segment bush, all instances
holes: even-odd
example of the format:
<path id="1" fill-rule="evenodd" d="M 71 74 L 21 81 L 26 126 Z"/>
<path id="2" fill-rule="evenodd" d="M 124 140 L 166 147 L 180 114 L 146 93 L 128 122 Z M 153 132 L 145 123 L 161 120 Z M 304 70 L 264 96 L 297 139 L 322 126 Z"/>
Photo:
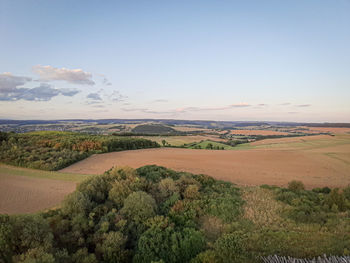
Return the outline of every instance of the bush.
<path id="1" fill-rule="evenodd" d="M 221 260 L 219 261 L 225 263 L 238 262 L 247 262 L 247 251 L 244 249 L 243 240 L 241 237 L 241 233 L 237 232 L 236 233 L 226 234 L 222 236 L 216 241 L 214 246 L 217 257 Z"/>
<path id="2" fill-rule="evenodd" d="M 294 192 L 298 191 L 305 190 L 305 188 L 304 184 L 300 181 L 292 180 L 294 181 L 289 182 L 288 185 L 288 189 L 292 191 L 296 191 Z"/>
<path id="3" fill-rule="evenodd" d="M 0 213 L 0 262 L 10 262 L 12 257 L 13 251 L 12 252 L 13 243 L 12 245 L 13 228 L 10 222 L 10 217 L 6 215 L 1 215 Z"/>
<path id="4" fill-rule="evenodd" d="M 329 195 L 328 194 L 325 200 L 325 204 L 329 207 L 328 208 L 336 212 L 338 211 L 342 212 L 346 210 L 347 209 L 347 205 L 345 197 L 343 193 L 337 188 L 336 188 L 332 190 Z"/>
<path id="5" fill-rule="evenodd" d="M 343 189 L 343 193 L 345 198 L 350 201 L 350 185 L 348 186 L 347 187 Z"/>
<path id="6" fill-rule="evenodd" d="M 316 188 L 312 189 L 313 192 L 318 193 L 329 194 L 331 191 L 332 190 L 328 187 L 324 187 L 322 188 Z"/>

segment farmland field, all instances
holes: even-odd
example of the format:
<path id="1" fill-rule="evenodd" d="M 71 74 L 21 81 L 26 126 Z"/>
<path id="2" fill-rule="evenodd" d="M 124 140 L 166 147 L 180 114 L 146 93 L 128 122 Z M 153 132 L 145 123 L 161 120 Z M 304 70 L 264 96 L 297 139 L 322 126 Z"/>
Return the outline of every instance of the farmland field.
<path id="1" fill-rule="evenodd" d="M 242 135 L 287 135 L 290 133 L 286 132 L 283 132 L 271 130 L 261 130 L 245 129 L 243 130 L 231 130 L 230 132 L 231 134 Z"/>
<path id="2" fill-rule="evenodd" d="M 210 145 L 211 144 L 213 148 L 211 149 L 215 149 L 227 150 L 231 150 L 235 148 L 229 145 L 214 141 L 209 140 L 205 140 L 195 144 L 192 146 L 187 147 L 187 148 L 194 149 L 198 149 L 199 146 L 201 150 L 202 149 L 207 149 L 208 145 Z"/>
<path id="3" fill-rule="evenodd" d="M 61 173 L 44 171 L 31 169 L 21 168 L 0 164 L 0 213 L 14 214 L 21 213 L 29 213 L 51 208 L 60 204 L 60 203 L 67 194 L 74 191 L 77 183 L 87 177 L 84 175 Z"/>
<path id="4" fill-rule="evenodd" d="M 342 187 L 350 183 L 349 173 L 350 169 L 350 135 L 340 135 L 338 136 L 310 136 L 294 138 L 270 139 L 264 145 L 264 140 L 259 142 L 235 147 L 237 150 L 224 151 L 210 150 L 180 149 L 167 148 L 155 149 L 148 149 L 110 153 L 95 155 L 61 170 L 63 172 L 89 174 L 100 174 L 116 165 L 138 167 L 148 164 L 155 164 L 165 166 L 176 170 L 207 174 L 217 179 L 230 181 L 242 185 L 256 185 L 267 184 L 284 186 L 291 180 L 302 180 L 308 188 L 328 186 L 333 187 Z"/>
<path id="5" fill-rule="evenodd" d="M 226 141 L 223 139 L 219 139 L 221 138 L 211 135 L 195 135 L 191 136 L 138 136 L 134 138 L 142 138 L 150 140 L 155 141 L 160 144 L 162 144 L 163 139 L 164 140 L 168 143 L 173 146 L 181 146 L 181 145 L 195 142 L 199 142 L 203 140 L 207 140 L 210 139 L 218 141 Z"/>

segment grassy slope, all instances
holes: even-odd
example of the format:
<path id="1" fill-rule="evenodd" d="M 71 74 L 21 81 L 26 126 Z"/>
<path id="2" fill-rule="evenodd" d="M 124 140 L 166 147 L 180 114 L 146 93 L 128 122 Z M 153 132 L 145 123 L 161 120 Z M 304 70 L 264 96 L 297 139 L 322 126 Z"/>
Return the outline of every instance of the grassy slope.
<path id="1" fill-rule="evenodd" d="M 221 148 L 222 147 L 224 147 L 225 150 L 231 150 L 235 149 L 234 147 L 221 143 L 212 141 L 210 140 L 206 140 L 189 147 L 187 148 L 194 149 L 196 145 L 197 146 L 201 146 L 201 149 L 206 149 L 207 145 L 210 143 L 214 146 L 212 147 L 217 147 L 217 146 Z"/>
<path id="2" fill-rule="evenodd" d="M 44 178 L 57 180 L 70 181 L 79 182 L 83 180 L 88 176 L 90 175 L 84 175 L 65 173 L 50 171 L 48 171 L 33 169 L 17 167 L 3 164 L 0 163 L 0 174 L 4 174 L 18 176 L 24 176 L 40 178 Z"/>

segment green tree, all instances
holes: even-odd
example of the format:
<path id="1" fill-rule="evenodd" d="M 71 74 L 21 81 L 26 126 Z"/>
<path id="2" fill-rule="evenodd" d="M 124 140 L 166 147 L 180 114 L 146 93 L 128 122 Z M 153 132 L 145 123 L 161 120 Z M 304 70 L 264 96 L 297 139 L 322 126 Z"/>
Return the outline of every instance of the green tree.
<path id="1" fill-rule="evenodd" d="M 26 252 L 27 250 L 36 248 L 41 247 L 46 250 L 52 249 L 53 236 L 49 226 L 48 221 L 44 219 L 41 215 L 19 215 L 11 218 L 13 229 L 12 234 L 13 232 L 13 239 L 14 247 L 16 254 L 21 254 Z"/>
<path id="2" fill-rule="evenodd" d="M 212 143 L 208 143 L 206 147 L 206 149 L 213 149 L 213 144 Z"/>
<path id="3" fill-rule="evenodd" d="M 38 248 L 34 248 L 30 249 L 25 253 L 16 258 L 16 262 L 29 263 L 54 263 L 56 262 L 54 256 L 50 253 L 46 252 L 44 248 L 40 247 L 36 247 Z"/>
<path id="4" fill-rule="evenodd" d="M 62 211 L 64 214 L 72 216 L 80 213 L 83 214 L 87 214 L 91 210 L 93 205 L 87 194 L 85 194 L 79 191 L 75 191 L 69 195 L 65 198 L 62 204 Z"/>
<path id="5" fill-rule="evenodd" d="M 168 198 L 174 194 L 174 193 L 178 193 L 178 186 L 177 188 L 176 184 L 172 178 L 165 178 L 160 181 L 158 185 L 158 189 L 161 197 L 164 199 Z"/>
<path id="6" fill-rule="evenodd" d="M 13 230 L 12 226 L 10 222 L 10 217 L 6 215 L 1 215 L 0 213 L 0 262 L 11 262 L 12 254 L 13 254 L 12 247 L 13 246 L 12 241 Z"/>
<path id="7" fill-rule="evenodd" d="M 121 209 L 121 213 L 127 217 L 127 218 L 139 223 L 143 222 L 149 218 L 155 216 L 155 212 L 157 207 L 154 198 L 150 195 L 145 192 L 141 191 L 137 191 L 139 192 L 134 192 L 131 194 L 125 199 L 123 208 Z"/>
<path id="8" fill-rule="evenodd" d="M 97 260 L 95 255 L 91 253 L 88 252 L 87 248 L 82 248 L 78 250 L 72 255 L 72 261 L 75 263 L 98 263 L 98 260 Z"/>
<path id="9" fill-rule="evenodd" d="M 104 239 L 102 243 L 98 249 L 102 254 L 102 255 L 104 262 L 109 262 L 111 263 L 116 262 L 120 263 L 129 261 L 129 252 L 125 248 L 126 243 L 127 239 L 121 232 L 110 232 L 105 234 Z"/>
<path id="10" fill-rule="evenodd" d="M 134 258 L 134 262 L 149 262 L 163 260 L 166 262 L 188 262 L 204 249 L 205 243 L 203 236 L 200 232 L 190 228 L 186 228 L 181 231 L 175 231 L 173 227 L 170 226 L 165 228 L 159 227 L 152 227 L 142 234 L 139 240 L 137 248 L 137 253 Z"/>

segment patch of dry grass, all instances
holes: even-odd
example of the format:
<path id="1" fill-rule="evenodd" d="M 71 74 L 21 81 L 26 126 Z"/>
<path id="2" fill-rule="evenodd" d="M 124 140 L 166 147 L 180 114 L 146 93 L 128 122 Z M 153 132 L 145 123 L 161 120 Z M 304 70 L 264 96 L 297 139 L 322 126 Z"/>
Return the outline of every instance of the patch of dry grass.
<path id="1" fill-rule="evenodd" d="M 273 192 L 269 190 L 258 187 L 243 187 L 242 190 L 242 197 L 245 202 L 244 207 L 244 218 L 251 220 L 255 225 L 263 227 L 268 227 L 275 226 L 279 227 L 284 224 L 285 220 L 280 216 L 284 208 L 282 204 L 274 199 Z"/>

